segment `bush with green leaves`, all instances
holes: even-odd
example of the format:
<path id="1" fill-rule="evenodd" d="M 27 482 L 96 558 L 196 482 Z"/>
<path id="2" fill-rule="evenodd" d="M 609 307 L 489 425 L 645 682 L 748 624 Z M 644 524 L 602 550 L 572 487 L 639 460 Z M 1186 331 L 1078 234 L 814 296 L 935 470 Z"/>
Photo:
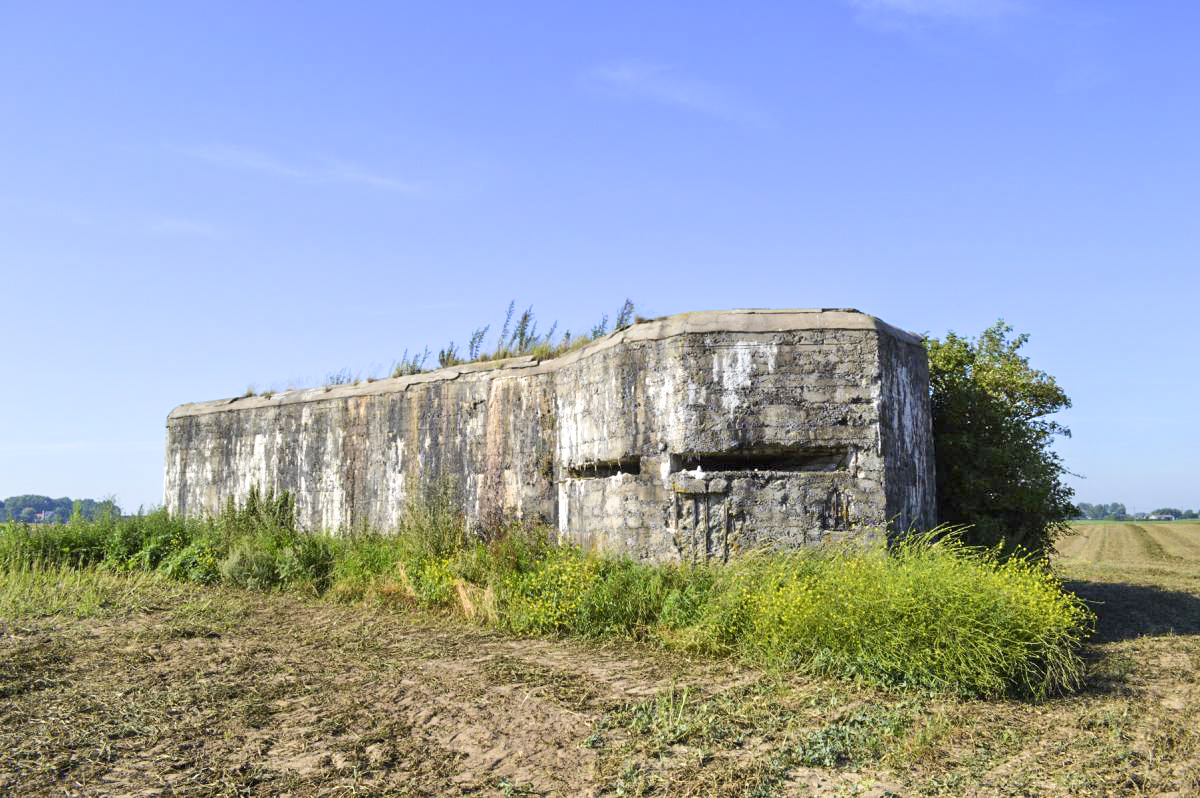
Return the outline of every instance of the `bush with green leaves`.
<path id="1" fill-rule="evenodd" d="M 1064 483 L 1065 467 L 1050 445 L 1056 435 L 1070 436 L 1069 430 L 1051 417 L 1072 404 L 1053 376 L 1032 367 L 1020 350 L 1029 339 L 1025 334 L 1010 337 L 1013 328 L 999 320 L 974 340 L 949 333 L 943 339 L 927 338 L 929 359 L 938 516 L 941 523 L 965 527 L 964 540 L 978 546 L 1000 545 L 1008 552 L 1023 550 L 1045 556 L 1052 550 L 1054 539 L 1077 512 L 1072 502 L 1073 490 Z"/>

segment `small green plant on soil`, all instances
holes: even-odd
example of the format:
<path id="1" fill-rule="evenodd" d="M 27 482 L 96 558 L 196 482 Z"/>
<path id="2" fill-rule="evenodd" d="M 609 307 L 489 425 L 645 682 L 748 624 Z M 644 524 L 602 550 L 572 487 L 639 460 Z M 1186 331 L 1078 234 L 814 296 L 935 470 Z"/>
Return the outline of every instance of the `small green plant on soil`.
<path id="1" fill-rule="evenodd" d="M 952 529 L 913 537 L 890 548 L 827 546 L 790 552 L 750 553 L 722 566 L 649 563 L 595 553 L 552 542 L 550 529 L 509 525 L 485 537 L 468 534 L 451 489 L 438 487 L 409 502 L 393 535 L 361 530 L 345 536 L 302 532 L 296 525 L 293 497 L 252 491 L 210 520 L 176 519 L 162 511 L 126 519 L 75 520 L 63 525 L 0 524 L 0 567 L 8 571 L 48 568 L 160 573 L 174 580 L 266 590 L 284 589 L 346 601 L 399 603 L 459 613 L 470 620 L 521 634 L 624 638 L 715 656 L 733 656 L 774 667 L 844 677 L 876 684 L 989 696 L 1012 694 L 1040 697 L 1077 687 L 1085 671 L 1078 650 L 1091 629 L 1092 613 L 1039 561 L 966 546 Z"/>

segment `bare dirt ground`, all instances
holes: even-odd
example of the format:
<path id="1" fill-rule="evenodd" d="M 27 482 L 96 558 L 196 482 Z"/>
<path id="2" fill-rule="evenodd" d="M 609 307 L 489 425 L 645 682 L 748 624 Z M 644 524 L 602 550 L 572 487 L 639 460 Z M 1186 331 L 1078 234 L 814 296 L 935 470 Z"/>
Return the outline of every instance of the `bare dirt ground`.
<path id="1" fill-rule="evenodd" d="M 962 700 L 766 673 L 731 662 L 692 660 L 645 646 L 512 638 L 415 611 L 341 606 L 291 597 L 145 582 L 131 600 L 0 617 L 0 794 L 19 796 L 693 795 L 888 796 L 1200 796 L 1200 524 L 1086 524 L 1061 544 L 1061 567 L 1071 587 L 1093 602 L 1099 618 L 1088 687 L 1077 695 L 1042 702 Z"/>

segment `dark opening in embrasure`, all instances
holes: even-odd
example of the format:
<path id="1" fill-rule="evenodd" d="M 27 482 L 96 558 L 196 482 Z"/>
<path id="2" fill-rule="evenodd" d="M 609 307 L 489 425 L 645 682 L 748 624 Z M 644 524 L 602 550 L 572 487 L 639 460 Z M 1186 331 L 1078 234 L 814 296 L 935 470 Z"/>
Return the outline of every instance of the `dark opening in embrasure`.
<path id="1" fill-rule="evenodd" d="M 829 472 L 843 470 L 848 467 L 849 449 L 842 447 L 761 447 L 750 449 L 711 453 L 681 453 L 671 455 L 671 472 L 698 470 L 704 471 L 771 471 L 794 472 Z"/>
<path id="2" fill-rule="evenodd" d="M 582 463 L 569 468 L 568 473 L 571 478 L 604 478 L 624 474 L 637 475 L 641 473 L 640 457 L 633 456 L 612 460 L 601 460 Z"/>

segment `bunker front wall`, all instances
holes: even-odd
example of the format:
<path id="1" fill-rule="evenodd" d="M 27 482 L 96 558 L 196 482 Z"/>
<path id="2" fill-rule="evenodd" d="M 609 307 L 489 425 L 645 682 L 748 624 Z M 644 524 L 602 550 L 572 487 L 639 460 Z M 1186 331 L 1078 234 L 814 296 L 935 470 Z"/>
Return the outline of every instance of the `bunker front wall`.
<path id="1" fill-rule="evenodd" d="M 639 325 L 559 358 L 539 362 L 528 358 L 450 368 L 412 377 L 180 407 L 169 416 L 165 493 L 169 512 L 186 515 L 215 514 L 229 498 L 242 499 L 252 486 L 294 493 L 300 522 L 310 529 L 394 528 L 408 499 L 428 485 L 450 486 L 471 524 L 489 525 L 512 518 L 548 523 L 566 540 L 654 559 L 724 559 L 741 548 L 791 546 L 930 525 L 933 487 L 926 360 L 920 343 L 862 314 L 841 313 L 845 321 L 822 314 L 799 317 L 811 327 L 775 329 L 783 320 L 695 314 Z"/>

